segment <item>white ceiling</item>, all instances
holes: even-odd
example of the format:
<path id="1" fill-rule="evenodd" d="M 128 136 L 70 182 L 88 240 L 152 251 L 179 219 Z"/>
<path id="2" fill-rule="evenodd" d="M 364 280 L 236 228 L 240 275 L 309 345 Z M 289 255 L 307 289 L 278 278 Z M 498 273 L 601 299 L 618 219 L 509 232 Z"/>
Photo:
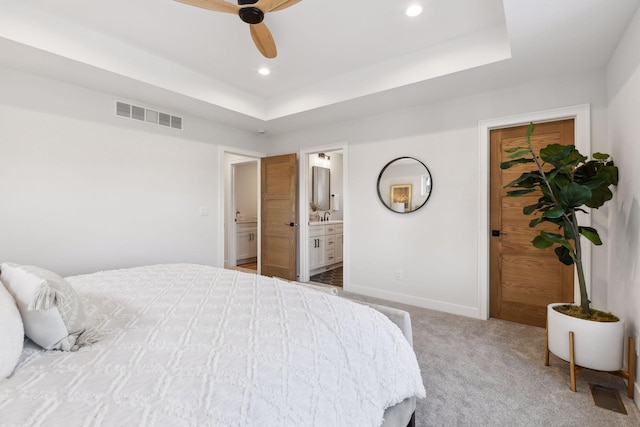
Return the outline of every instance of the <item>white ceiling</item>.
<path id="1" fill-rule="evenodd" d="M 250 130 L 265 129 L 273 133 L 376 113 L 521 82 L 527 79 L 605 66 L 639 0 L 305 0 L 285 10 L 267 14 L 265 18 L 279 49 L 276 59 L 263 58 L 252 44 L 247 25 L 234 15 L 205 10 L 170 0 L 114 0 L 99 2 L 80 0 L 0 0 L 0 63 L 104 91 L 157 108 L 169 108 Z M 405 7 L 418 2 L 425 8 L 423 14 L 413 19 L 404 15 Z M 267 65 L 273 73 L 261 77 L 256 70 Z"/>

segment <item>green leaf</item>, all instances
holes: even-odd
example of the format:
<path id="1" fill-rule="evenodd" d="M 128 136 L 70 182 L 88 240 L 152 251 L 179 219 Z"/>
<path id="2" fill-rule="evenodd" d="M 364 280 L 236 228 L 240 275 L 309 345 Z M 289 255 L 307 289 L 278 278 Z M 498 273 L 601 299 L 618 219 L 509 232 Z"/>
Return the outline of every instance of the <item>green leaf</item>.
<path id="1" fill-rule="evenodd" d="M 572 182 L 573 182 L 572 177 L 565 170 L 559 169 L 554 177 L 554 181 L 552 181 L 560 187 L 567 185 Z"/>
<path id="2" fill-rule="evenodd" d="M 611 164 L 608 164 L 600 170 L 600 176 L 604 178 L 609 185 L 618 185 L 618 168 L 612 164 L 614 163 L 610 162 Z"/>
<path id="3" fill-rule="evenodd" d="M 554 243 L 560 244 L 570 250 L 574 250 L 571 244 L 564 236 L 554 233 L 550 233 L 545 231 L 541 231 L 539 237 L 544 240 L 552 243 L 550 244 L 556 244 Z M 535 247 L 535 242 L 534 245 Z"/>
<path id="4" fill-rule="evenodd" d="M 513 153 L 520 150 L 525 149 L 527 149 L 527 147 L 517 146 L 519 147 L 514 147 L 503 150 L 507 153 Z"/>
<path id="5" fill-rule="evenodd" d="M 539 185 L 542 180 L 540 175 L 536 172 L 524 172 L 517 178 L 504 186 L 505 187 L 513 187 L 532 188 L 537 185 Z"/>
<path id="6" fill-rule="evenodd" d="M 565 240 L 563 236 L 556 233 L 552 233 L 544 231 L 540 231 L 540 235 L 547 239 L 557 243 L 561 243 Z"/>
<path id="7" fill-rule="evenodd" d="M 579 229 L 580 233 L 586 238 L 596 245 L 602 245 L 602 242 L 596 229 L 595 229 L 591 227 L 581 226 Z"/>
<path id="8" fill-rule="evenodd" d="M 574 232 L 573 228 L 570 223 L 564 223 L 563 226 L 564 231 L 564 235 L 567 240 L 575 240 L 576 237 Z"/>
<path id="9" fill-rule="evenodd" d="M 589 207 L 594 208 L 598 208 L 602 206 L 607 201 L 612 199 L 613 195 L 612 191 L 607 187 L 600 187 L 591 191 L 591 197 L 585 204 Z"/>
<path id="10" fill-rule="evenodd" d="M 501 169 L 508 169 L 514 166 L 519 164 L 530 163 L 534 163 L 534 159 L 519 158 L 521 159 L 517 159 L 501 163 L 500 166 Z"/>
<path id="11" fill-rule="evenodd" d="M 603 181 L 605 186 L 613 185 L 617 185 L 618 181 L 618 168 L 611 162 L 607 162 L 605 165 L 602 161 L 596 160 L 591 160 L 576 168 L 574 175 L 574 181 L 581 184 L 590 186 L 590 189 L 599 182 Z"/>
<path id="12" fill-rule="evenodd" d="M 534 130 L 534 126 L 533 122 L 530 122 L 530 123 L 527 130 L 526 136 L 527 142 L 529 142 L 530 136 L 533 134 Z"/>
<path id="13" fill-rule="evenodd" d="M 562 207 L 555 207 L 543 213 L 543 217 L 548 218 L 561 218 L 564 213 L 564 211 Z"/>
<path id="14" fill-rule="evenodd" d="M 581 155 L 574 145 L 548 144 L 548 146 L 540 150 L 540 157 L 543 161 L 551 164 L 557 168 L 564 169 L 570 171 L 578 165 L 588 159 L 588 157 Z"/>
<path id="15" fill-rule="evenodd" d="M 550 247 L 554 245 L 554 242 L 543 237 L 539 235 L 532 240 L 532 242 L 533 246 L 540 249 L 544 249 Z"/>
<path id="16" fill-rule="evenodd" d="M 561 170 L 559 169 L 554 169 L 549 173 L 547 175 L 547 179 L 551 182 L 555 181 L 556 177 Z"/>
<path id="17" fill-rule="evenodd" d="M 541 231 L 539 235 L 535 237 L 532 241 L 533 245 L 537 248 L 543 249 L 554 245 L 555 244 L 560 244 L 568 248 L 572 248 L 569 242 L 562 236 L 558 234 Z"/>
<path id="18" fill-rule="evenodd" d="M 508 156 L 508 158 L 513 159 L 517 159 L 522 157 L 526 155 L 530 155 L 531 153 L 531 151 L 527 149 L 528 150 L 524 150 L 516 152 L 515 153 Z"/>
<path id="19" fill-rule="evenodd" d="M 592 190 L 597 189 L 597 188 L 602 186 L 607 187 L 608 185 L 605 178 L 603 177 L 595 177 L 587 180 L 581 181 L 575 181 L 582 185 L 586 186 Z"/>
<path id="20" fill-rule="evenodd" d="M 574 181 L 579 183 L 583 183 L 597 176 L 599 169 L 603 166 L 600 162 L 595 160 L 591 160 L 580 165 L 575 169 L 574 174 Z"/>
<path id="21" fill-rule="evenodd" d="M 507 196 L 516 197 L 528 194 L 536 190 L 532 189 L 524 189 L 522 190 L 515 190 L 509 191 L 507 192 Z"/>
<path id="22" fill-rule="evenodd" d="M 545 220 L 541 219 L 543 218 L 537 218 L 530 221 L 529 226 L 531 228 L 533 228 Z"/>
<path id="23" fill-rule="evenodd" d="M 572 265 L 574 262 L 570 252 L 567 248 L 563 246 L 559 246 L 554 249 L 554 251 L 560 261 L 561 262 L 566 265 Z"/>
<path id="24" fill-rule="evenodd" d="M 523 212 L 525 215 L 529 215 L 531 214 L 543 206 L 541 203 L 537 203 L 535 204 L 526 206 L 523 208 Z"/>
<path id="25" fill-rule="evenodd" d="M 594 159 L 601 160 L 607 160 L 610 156 L 609 154 L 597 152 L 592 155 L 592 156 Z"/>
<path id="26" fill-rule="evenodd" d="M 588 202 L 592 197 L 592 191 L 587 187 L 573 182 L 563 187 L 560 196 L 560 201 L 565 209 L 568 209 L 578 207 Z"/>

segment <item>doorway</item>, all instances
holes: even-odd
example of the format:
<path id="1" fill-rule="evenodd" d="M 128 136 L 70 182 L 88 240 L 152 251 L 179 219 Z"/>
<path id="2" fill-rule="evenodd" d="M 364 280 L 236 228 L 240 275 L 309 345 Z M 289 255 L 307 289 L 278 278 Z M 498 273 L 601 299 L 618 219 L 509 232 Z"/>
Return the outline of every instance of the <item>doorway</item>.
<path id="1" fill-rule="evenodd" d="M 218 241 L 219 254 L 217 260 L 217 265 L 230 269 L 252 268 L 248 272 L 284 278 L 290 280 L 296 279 L 298 253 L 297 242 L 297 196 L 298 171 L 296 154 L 268 157 L 263 153 L 239 149 L 233 147 L 219 146 L 219 193 L 224 202 L 219 204 Z M 245 186 L 234 185 L 232 171 L 238 166 L 247 163 L 254 164 L 257 171 L 255 182 L 257 205 L 257 212 L 255 216 L 257 231 L 240 230 L 245 236 L 239 245 L 236 240 L 238 230 L 236 218 L 253 223 L 254 216 L 251 210 L 238 207 L 234 198 L 234 186 L 242 192 L 249 187 L 253 188 L 250 178 Z M 256 250 L 242 246 L 248 241 L 257 248 L 255 265 L 236 266 L 237 262 L 248 258 L 238 254 L 238 247 L 242 250 Z M 284 237 L 276 228 L 285 226 L 290 235 L 287 244 Z M 284 222 L 280 220 L 284 209 L 290 214 Z M 293 188 L 293 195 L 289 190 L 281 191 L 285 188 Z M 283 250 L 285 246 L 291 250 Z"/>
<path id="2" fill-rule="evenodd" d="M 225 172 L 224 177 L 225 208 L 224 213 L 224 234 L 225 238 L 224 253 L 224 267 L 254 273 L 260 273 L 259 255 L 260 241 L 260 211 L 260 159 L 253 157 L 225 152 L 224 157 Z"/>
<path id="3" fill-rule="evenodd" d="M 317 283 L 344 288 L 347 282 L 346 243 L 345 237 L 348 232 L 345 221 L 347 202 L 347 153 L 346 146 L 323 146 L 309 149 L 301 152 L 301 177 L 300 205 L 301 221 L 300 237 L 301 261 L 300 281 Z"/>
<path id="4" fill-rule="evenodd" d="M 240 269 L 257 272 L 258 268 L 257 258 L 259 237 L 258 232 L 258 174 L 259 162 L 255 160 L 250 160 L 245 162 L 233 163 L 231 173 L 232 187 L 232 203 L 234 213 L 235 233 L 231 234 L 235 242 L 235 266 Z"/>
<path id="5" fill-rule="evenodd" d="M 531 241 L 541 230 L 555 232 L 557 227 L 549 223 L 544 223 L 532 229 L 527 225 L 534 216 L 523 215 L 523 207 L 535 204 L 539 196 L 537 192 L 520 197 L 508 197 L 505 185 L 532 168 L 531 164 L 519 165 L 504 171 L 500 167 L 501 163 L 508 160 L 507 149 L 526 146 L 525 136 L 529 125 L 522 126 L 491 130 L 490 139 L 491 177 L 490 200 L 490 220 L 492 232 L 490 243 L 490 316 L 506 320 L 542 327 L 546 326 L 546 306 L 553 302 L 565 302 L 569 303 L 573 301 L 574 269 L 559 262 L 551 249 L 541 250 L 532 246 Z M 574 145 L 574 119 L 536 124 L 534 133 L 531 137 L 531 143 L 535 152 L 550 144 Z"/>

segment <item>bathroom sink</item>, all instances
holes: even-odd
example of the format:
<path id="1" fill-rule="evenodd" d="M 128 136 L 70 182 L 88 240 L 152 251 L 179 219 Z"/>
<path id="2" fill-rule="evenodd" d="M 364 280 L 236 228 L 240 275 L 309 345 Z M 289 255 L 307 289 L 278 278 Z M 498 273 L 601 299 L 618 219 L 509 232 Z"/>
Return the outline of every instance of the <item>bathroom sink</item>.
<path id="1" fill-rule="evenodd" d="M 257 216 L 253 215 L 243 214 L 239 214 L 239 212 L 236 216 L 235 221 L 237 223 L 244 223 L 257 222 Z"/>
<path id="2" fill-rule="evenodd" d="M 322 225 L 339 224 L 343 223 L 343 220 L 330 220 L 326 221 L 310 221 L 309 224 L 311 226 Z"/>

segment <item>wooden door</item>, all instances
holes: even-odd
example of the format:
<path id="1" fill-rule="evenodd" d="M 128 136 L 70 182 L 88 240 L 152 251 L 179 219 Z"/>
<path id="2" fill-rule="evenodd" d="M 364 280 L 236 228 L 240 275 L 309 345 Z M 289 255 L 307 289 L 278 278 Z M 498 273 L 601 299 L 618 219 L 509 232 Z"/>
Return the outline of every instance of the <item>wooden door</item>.
<path id="1" fill-rule="evenodd" d="M 491 196 L 490 279 L 490 316 L 506 320 L 538 326 L 546 327 L 546 305 L 553 302 L 573 302 L 574 291 L 573 266 L 566 266 L 559 262 L 552 248 L 542 250 L 534 247 L 530 242 L 542 230 L 557 232 L 557 227 L 550 223 L 541 224 L 531 229 L 528 224 L 536 215 L 525 215 L 522 211 L 524 206 L 535 204 L 539 196 L 537 192 L 521 197 L 508 197 L 504 186 L 525 172 L 536 167 L 532 164 L 519 165 L 506 170 L 500 170 L 500 163 L 508 160 L 506 149 L 518 146 L 527 146 L 525 137 L 528 125 L 491 131 Z M 574 119 L 561 121 L 537 124 L 531 139 L 535 152 L 551 143 L 567 145 L 574 144 Z"/>
<path id="2" fill-rule="evenodd" d="M 290 280 L 296 280 L 297 258 L 297 161 L 296 153 L 278 156 L 263 158 L 261 164 L 261 274 L 269 276 L 279 277 Z"/>

